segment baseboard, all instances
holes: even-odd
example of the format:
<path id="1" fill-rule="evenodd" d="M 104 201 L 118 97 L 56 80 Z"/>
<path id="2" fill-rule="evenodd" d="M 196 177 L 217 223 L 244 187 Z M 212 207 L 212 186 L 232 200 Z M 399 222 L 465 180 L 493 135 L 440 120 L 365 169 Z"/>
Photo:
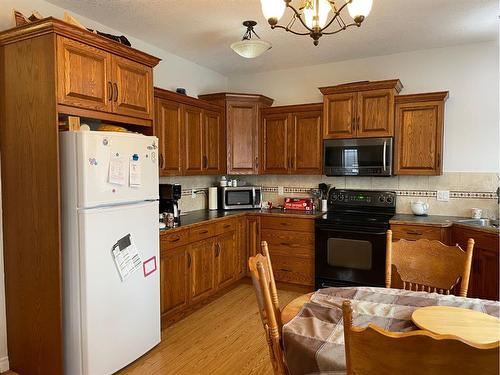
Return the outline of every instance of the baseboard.
<path id="1" fill-rule="evenodd" d="M 0 358 L 0 372 L 5 372 L 9 370 L 9 361 L 7 356 Z"/>

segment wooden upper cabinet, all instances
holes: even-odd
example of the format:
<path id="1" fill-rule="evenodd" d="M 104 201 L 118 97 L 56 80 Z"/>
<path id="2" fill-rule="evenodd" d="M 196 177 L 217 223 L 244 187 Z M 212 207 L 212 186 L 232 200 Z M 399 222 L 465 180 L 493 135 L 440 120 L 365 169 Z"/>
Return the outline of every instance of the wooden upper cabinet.
<path id="1" fill-rule="evenodd" d="M 395 174 L 422 175 L 442 175 L 442 159 L 444 124 L 444 104 L 449 92 L 437 92 L 425 94 L 405 95 L 396 97 L 395 144 Z"/>
<path id="2" fill-rule="evenodd" d="M 380 90 L 362 91 L 357 94 L 357 112 L 356 127 L 357 137 L 389 137 L 394 135 L 394 89 L 384 89 Z"/>
<path id="3" fill-rule="evenodd" d="M 155 101 L 155 121 L 154 134 L 159 138 L 159 176 L 181 175 L 183 170 L 182 162 L 183 148 L 182 105 L 177 102 L 158 98 Z"/>
<path id="4" fill-rule="evenodd" d="M 262 163 L 261 172 L 265 174 L 291 174 L 320 175 L 322 171 L 322 103 L 314 104 L 283 106 L 264 109 L 261 113 L 261 157 Z"/>
<path id="5" fill-rule="evenodd" d="M 324 101 L 324 111 L 325 115 L 324 132 L 323 139 L 346 138 L 351 138 L 355 136 L 356 106 L 356 93 L 342 93 L 340 94 L 334 94 L 325 96 Z"/>
<path id="6" fill-rule="evenodd" d="M 378 137 L 390 137 L 394 135 L 394 97 L 402 90 L 402 83 L 397 79 L 382 81 L 367 81 L 320 88 L 324 96 L 323 139 Z"/>
<path id="7" fill-rule="evenodd" d="M 224 167 L 225 163 L 225 147 L 224 123 L 220 112 L 204 111 L 203 116 L 204 121 L 203 128 L 203 147 L 204 151 L 203 160 L 203 171 L 212 174 L 222 174 L 226 172 Z"/>
<path id="8" fill-rule="evenodd" d="M 111 100 L 112 96 L 111 69 L 111 55 L 104 51 L 76 41 L 62 37 L 57 37 L 57 65 L 58 77 L 57 86 L 58 102 L 67 105 L 102 111 L 111 111 L 112 107 Z"/>
<path id="9" fill-rule="evenodd" d="M 203 150 L 203 113 L 202 109 L 192 106 L 184 106 L 184 132 L 185 142 L 183 151 L 185 163 L 185 174 L 189 174 L 194 175 L 201 174 L 204 167 L 205 160 Z"/>
<path id="10" fill-rule="evenodd" d="M 153 95 L 153 87 L 152 68 L 136 62 L 117 56 L 113 56 L 112 61 L 113 87 L 113 111 L 119 114 L 148 119 L 152 119 Z"/>
<path id="11" fill-rule="evenodd" d="M 288 113 L 262 113 L 262 119 L 261 140 L 262 150 L 261 161 L 262 159 L 261 171 L 265 174 L 287 174 L 291 165 L 291 159 L 288 148 L 288 134 L 290 117 Z"/>
<path id="12" fill-rule="evenodd" d="M 291 174 L 301 174 L 320 175 L 322 171 L 322 111 L 313 111 L 293 113 L 290 125 L 289 137 L 290 137 L 289 145 L 291 157 Z"/>
<path id="13" fill-rule="evenodd" d="M 259 172 L 259 110 L 271 106 L 274 100 L 261 95 L 253 94 L 221 93 L 200 95 L 199 98 L 224 107 L 225 111 L 226 144 L 227 152 L 227 173 L 235 175 L 256 174 Z"/>
<path id="14" fill-rule="evenodd" d="M 153 68 L 160 60 L 133 49 L 108 40 L 86 40 L 96 38 L 95 34 L 84 38 L 80 31 L 79 38 L 69 38 L 61 35 L 57 35 L 57 94 L 60 113 L 71 114 L 110 121 L 151 126 L 153 117 Z M 98 112 L 87 112 L 89 110 Z"/>

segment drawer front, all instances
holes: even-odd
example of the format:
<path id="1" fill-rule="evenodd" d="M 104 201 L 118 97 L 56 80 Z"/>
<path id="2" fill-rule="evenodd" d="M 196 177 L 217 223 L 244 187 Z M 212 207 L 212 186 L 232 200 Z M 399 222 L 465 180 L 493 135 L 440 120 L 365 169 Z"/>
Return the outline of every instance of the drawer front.
<path id="1" fill-rule="evenodd" d="M 276 281 L 278 281 L 303 285 L 314 285 L 314 260 L 287 256 L 273 256 L 271 260 L 272 262 L 273 271 Z"/>
<path id="2" fill-rule="evenodd" d="M 442 228 L 438 227 L 427 226 L 411 225 L 391 225 L 391 229 L 393 233 L 393 238 L 396 239 L 417 240 L 421 239 L 436 240 L 442 240 Z"/>
<path id="3" fill-rule="evenodd" d="M 221 234 L 237 230 L 238 220 L 239 219 L 227 219 L 229 220 L 224 220 L 217 223 L 216 224 L 216 228 L 217 234 Z"/>
<path id="4" fill-rule="evenodd" d="M 293 231 L 311 232 L 312 234 L 314 231 L 314 219 L 301 218 L 276 217 L 263 215 L 261 218 L 261 225 L 262 229 L 288 230 Z"/>
<path id="5" fill-rule="evenodd" d="M 272 261 L 275 256 L 293 256 L 309 258 L 314 258 L 314 233 L 289 231 L 283 230 L 263 229 L 262 232 L 261 237 L 263 241 L 267 241 Z"/>
<path id="6" fill-rule="evenodd" d="M 162 250 L 169 249 L 184 245 L 189 243 L 189 230 L 178 230 L 171 233 L 168 231 L 160 234 L 160 249 Z"/>
<path id="7" fill-rule="evenodd" d="M 471 238 L 475 240 L 474 248 L 479 248 L 493 252 L 498 253 L 499 249 L 499 235 L 494 233 L 483 232 L 483 231 L 465 228 L 454 226 L 452 233 L 452 244 L 458 244 L 465 249 L 467 245 L 468 239 Z"/>
<path id="8" fill-rule="evenodd" d="M 215 236 L 216 234 L 216 225 L 214 224 L 206 224 L 201 226 L 190 229 L 190 242 L 194 242 Z"/>

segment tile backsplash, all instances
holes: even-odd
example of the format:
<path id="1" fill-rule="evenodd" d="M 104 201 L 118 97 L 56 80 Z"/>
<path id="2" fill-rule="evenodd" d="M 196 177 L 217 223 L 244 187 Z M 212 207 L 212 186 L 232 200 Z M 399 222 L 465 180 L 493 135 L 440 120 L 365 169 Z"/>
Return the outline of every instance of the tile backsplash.
<path id="1" fill-rule="evenodd" d="M 494 173 L 447 172 L 440 176 L 405 176 L 383 177 L 342 177 L 273 175 L 251 176 L 239 176 L 238 179 L 252 185 L 258 185 L 264 188 L 263 197 L 265 201 L 271 201 L 275 204 L 281 204 L 285 196 L 292 196 L 301 197 L 308 196 L 307 191 L 311 188 L 317 188 L 318 184 L 323 182 L 339 189 L 391 190 L 397 192 L 397 213 L 411 213 L 410 203 L 418 199 L 430 204 L 429 214 L 437 215 L 470 216 L 470 208 L 483 208 L 483 217 L 498 218 L 499 214 L 499 206 L 497 202 L 497 189 L 499 185 L 499 175 Z M 180 202 L 181 211 L 189 211 L 208 207 L 206 189 L 210 186 L 217 186 L 219 176 L 198 176 L 196 177 L 177 177 L 161 178 L 160 183 L 181 183 L 183 190 L 183 196 Z M 450 192 L 450 200 L 446 202 L 437 201 L 437 190 L 445 190 Z M 281 196 L 277 194 L 278 187 L 284 187 L 285 195 Z M 196 194 L 196 198 L 191 197 L 192 190 L 201 191 Z"/>

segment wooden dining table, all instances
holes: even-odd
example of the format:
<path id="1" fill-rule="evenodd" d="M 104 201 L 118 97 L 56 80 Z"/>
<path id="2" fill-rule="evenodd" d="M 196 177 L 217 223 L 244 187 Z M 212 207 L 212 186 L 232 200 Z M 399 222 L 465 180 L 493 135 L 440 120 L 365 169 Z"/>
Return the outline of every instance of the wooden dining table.
<path id="1" fill-rule="evenodd" d="M 416 310 L 429 306 L 441 306 L 458 308 L 470 310 L 488 315 L 485 319 L 491 320 L 500 318 L 500 302 L 422 292 L 418 292 L 386 288 L 362 287 L 346 287 L 321 289 L 316 292 L 305 294 L 291 301 L 282 311 L 284 355 L 291 374 L 322 373 L 335 373 L 341 374 L 345 372 L 345 361 L 341 305 L 344 300 L 351 300 L 354 312 L 354 326 L 364 326 L 373 323 L 389 331 L 401 332 L 419 329 L 412 320 L 412 315 Z"/>

